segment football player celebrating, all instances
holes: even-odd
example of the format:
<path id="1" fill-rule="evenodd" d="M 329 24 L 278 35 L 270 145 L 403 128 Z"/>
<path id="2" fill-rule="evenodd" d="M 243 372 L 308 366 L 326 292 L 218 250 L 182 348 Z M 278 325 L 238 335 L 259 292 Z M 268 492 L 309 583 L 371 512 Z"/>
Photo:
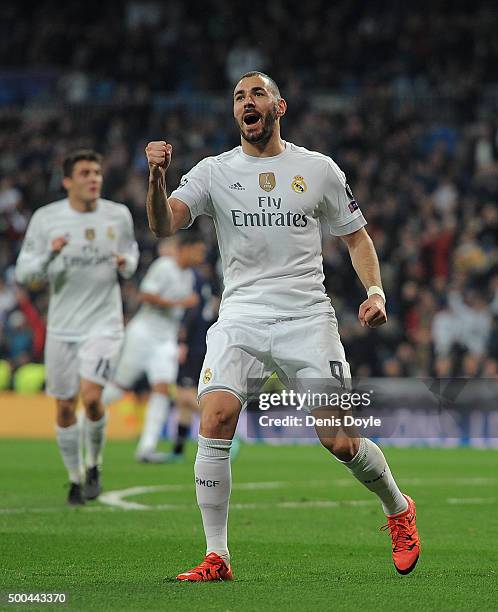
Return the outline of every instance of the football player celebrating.
<path id="1" fill-rule="evenodd" d="M 352 264 L 367 293 L 358 314 L 361 325 L 375 328 L 387 322 L 385 303 L 376 251 L 365 227 L 366 222 L 346 182 L 345 176 L 331 158 L 282 140 L 279 125 L 288 107 L 274 81 L 264 73 L 246 73 L 234 87 L 233 112 L 241 137 L 241 146 L 217 156 L 203 159 L 184 178 L 168 199 L 166 192 L 166 174 L 172 155 L 172 145 L 164 141 L 151 142 L 145 148 L 150 170 L 147 210 L 150 228 L 157 237 L 170 235 L 192 223 L 200 213 L 213 217 L 218 237 L 225 284 L 218 321 L 207 334 L 207 350 L 198 389 L 201 412 L 200 432 L 195 467 L 195 486 L 207 543 L 207 555 L 197 567 L 177 575 L 180 581 L 230 580 L 232 576 L 227 539 L 227 522 L 231 483 L 229 453 L 239 414 L 247 398 L 247 379 L 261 379 L 276 369 L 290 379 L 326 379 L 343 383 L 350 375 L 334 311 L 324 288 L 321 249 L 321 223 L 327 223 L 332 234 L 341 237 L 350 252 Z M 415 567 L 420 551 L 414 502 L 399 490 L 381 449 L 367 438 L 347 435 L 324 435 L 317 431 L 321 442 L 364 486 L 377 495 L 388 520 L 394 564 L 399 572 L 406 575 Z"/>

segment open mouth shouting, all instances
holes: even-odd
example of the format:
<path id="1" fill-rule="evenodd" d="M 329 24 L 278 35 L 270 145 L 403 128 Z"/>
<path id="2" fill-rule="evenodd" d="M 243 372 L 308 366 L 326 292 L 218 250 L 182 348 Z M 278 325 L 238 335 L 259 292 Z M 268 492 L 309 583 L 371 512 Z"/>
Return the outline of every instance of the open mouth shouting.
<path id="1" fill-rule="evenodd" d="M 261 122 L 262 124 L 262 117 L 260 113 L 252 109 L 245 112 L 243 116 L 243 122 L 246 126 L 251 127 L 255 127 Z"/>

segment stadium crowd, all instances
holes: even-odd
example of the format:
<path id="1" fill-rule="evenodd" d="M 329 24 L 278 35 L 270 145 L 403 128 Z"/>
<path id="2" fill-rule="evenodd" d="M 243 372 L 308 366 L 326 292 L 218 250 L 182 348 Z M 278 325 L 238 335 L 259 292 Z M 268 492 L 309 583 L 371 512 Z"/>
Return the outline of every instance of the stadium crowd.
<path id="1" fill-rule="evenodd" d="M 38 207 L 62 196 L 60 159 L 70 150 L 85 145 L 105 154 L 105 197 L 127 204 L 131 210 L 142 255 L 138 275 L 122 284 L 126 318 L 136 312 L 138 283 L 156 253 L 156 242 L 147 228 L 145 209 L 147 170 L 144 147 L 148 140 L 164 138 L 174 145 L 173 162 L 167 178 L 170 190 L 178 184 L 180 176 L 199 160 L 237 145 L 238 137 L 230 115 L 230 85 L 246 69 L 265 69 L 278 81 L 290 107 L 281 127 L 284 139 L 331 156 L 344 171 L 366 218 L 379 255 L 388 302 L 389 325 L 374 331 L 359 326 L 356 310 L 364 295 L 341 242 L 324 234 L 324 280 L 337 312 L 342 338 L 354 375 L 397 376 L 495 376 L 498 369 L 498 80 L 496 76 L 498 46 L 486 2 L 470 12 L 456 9 L 442 19 L 437 1 L 426 11 L 402 8 L 392 11 L 380 2 L 350 10 L 347 2 L 271 2 L 265 10 L 265 20 L 255 8 L 237 16 L 224 1 L 203 2 L 204 21 L 189 3 L 168 3 L 167 13 L 159 3 L 125 2 L 112 14 L 113 2 L 99 7 L 99 19 L 73 2 L 63 6 L 43 1 L 30 15 L 0 36 L 0 265 L 0 357 L 16 368 L 26 362 L 42 360 L 47 295 L 40 289 L 28 292 L 14 286 L 13 267 L 30 215 Z M 217 274 L 217 249 L 212 223 L 204 217 L 199 223 L 210 249 L 209 266 L 214 278 Z M 20 7 L 8 2 L 6 10 L 13 19 Z"/>

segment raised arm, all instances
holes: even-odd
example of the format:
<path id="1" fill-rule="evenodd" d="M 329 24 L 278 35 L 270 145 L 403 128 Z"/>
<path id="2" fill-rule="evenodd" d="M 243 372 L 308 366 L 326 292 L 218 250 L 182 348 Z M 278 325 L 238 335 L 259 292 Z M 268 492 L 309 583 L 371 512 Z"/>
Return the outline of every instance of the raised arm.
<path id="1" fill-rule="evenodd" d="M 173 235 L 178 230 L 187 226 L 190 221 L 190 212 L 188 206 L 177 198 L 168 198 L 166 188 L 166 173 L 171 161 L 172 145 L 162 141 L 149 142 L 145 150 L 149 166 L 149 183 L 146 201 L 146 205 L 149 227 L 155 237 L 165 237 Z"/>
<path id="2" fill-rule="evenodd" d="M 382 288 L 379 264 L 374 245 L 370 237 L 365 229 L 361 228 L 353 233 L 341 236 L 348 248 L 353 266 L 360 280 L 367 291 L 368 298 L 360 305 L 358 316 L 362 326 L 377 327 L 387 322 L 387 317 L 385 307 L 385 298 Z"/>

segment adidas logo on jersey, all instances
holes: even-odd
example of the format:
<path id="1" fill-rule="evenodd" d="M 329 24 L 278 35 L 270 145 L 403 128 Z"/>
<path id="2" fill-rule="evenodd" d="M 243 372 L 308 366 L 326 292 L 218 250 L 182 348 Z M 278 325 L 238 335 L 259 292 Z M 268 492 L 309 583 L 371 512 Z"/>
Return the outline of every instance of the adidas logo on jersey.
<path id="1" fill-rule="evenodd" d="M 245 190 L 245 188 L 239 183 L 241 182 L 237 182 L 229 186 L 230 189 L 239 190 Z"/>

